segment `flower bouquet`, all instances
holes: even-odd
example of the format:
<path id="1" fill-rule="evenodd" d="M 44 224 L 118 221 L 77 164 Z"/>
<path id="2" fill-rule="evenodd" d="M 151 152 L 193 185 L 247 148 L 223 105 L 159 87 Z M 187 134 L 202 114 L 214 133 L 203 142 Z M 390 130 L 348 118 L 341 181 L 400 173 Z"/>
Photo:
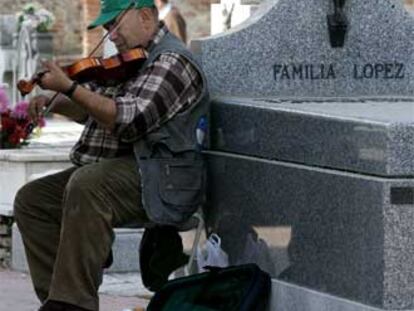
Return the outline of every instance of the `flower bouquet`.
<path id="1" fill-rule="evenodd" d="M 18 24 L 18 29 L 19 31 L 22 25 L 26 25 L 33 29 L 34 29 L 38 32 L 50 32 L 54 23 L 55 19 L 54 15 L 49 11 L 44 8 L 37 2 L 33 2 L 28 4 L 24 6 L 22 11 L 17 14 Z"/>
<path id="2" fill-rule="evenodd" d="M 25 101 L 18 103 L 14 109 L 10 108 L 7 96 L 4 90 L 0 88 L 0 119 L 1 123 L 0 130 L 0 149 L 7 148 L 19 148 L 22 146 L 27 145 L 31 134 L 30 127 L 32 126 L 31 121 L 27 113 L 27 110 L 29 103 Z M 43 118 L 38 122 L 37 134 L 39 134 L 39 129 L 44 126 L 44 120 Z"/>

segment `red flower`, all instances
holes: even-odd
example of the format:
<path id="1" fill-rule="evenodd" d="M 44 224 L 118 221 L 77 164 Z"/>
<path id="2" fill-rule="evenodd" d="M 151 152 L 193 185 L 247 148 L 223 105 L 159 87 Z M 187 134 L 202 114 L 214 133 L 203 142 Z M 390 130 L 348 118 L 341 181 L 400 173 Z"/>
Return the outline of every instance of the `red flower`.
<path id="1" fill-rule="evenodd" d="M 4 114 L 1 115 L 1 125 L 2 130 L 7 131 L 13 130 L 17 124 L 16 119 L 10 117 L 9 114 L 4 113 Z"/>
<path id="2" fill-rule="evenodd" d="M 13 146 L 17 146 L 19 144 L 21 140 L 18 134 L 19 133 L 13 132 L 8 138 L 8 143 L 12 145 Z"/>
<path id="3" fill-rule="evenodd" d="M 8 141 L 11 145 L 18 145 L 24 140 L 27 138 L 27 135 L 24 129 L 20 126 L 16 126 L 13 133 L 9 136 Z"/>
<path id="4" fill-rule="evenodd" d="M 9 109 L 1 113 L 0 144 L 0 148 L 14 148 L 19 147 L 27 143 L 30 133 L 28 133 L 28 129 L 31 122 L 28 116 L 24 116 L 23 114 L 14 113 Z M 44 125 L 43 117 L 39 123 L 40 127 Z"/>

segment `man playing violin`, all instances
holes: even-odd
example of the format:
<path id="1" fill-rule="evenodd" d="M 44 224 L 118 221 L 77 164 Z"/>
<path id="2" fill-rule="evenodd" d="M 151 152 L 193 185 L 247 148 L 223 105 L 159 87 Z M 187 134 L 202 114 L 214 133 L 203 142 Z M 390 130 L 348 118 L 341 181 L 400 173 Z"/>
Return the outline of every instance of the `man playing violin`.
<path id="1" fill-rule="evenodd" d="M 187 220 L 202 203 L 205 186 L 204 164 L 200 151 L 205 145 L 200 131 L 206 130 L 208 107 L 208 93 L 205 77 L 193 56 L 178 39 L 170 34 L 163 23 L 158 21 L 158 13 L 152 0 L 101 0 L 101 14 L 89 27 L 103 26 L 109 33 L 109 37 L 121 53 L 140 46 L 147 52 L 147 58 L 131 77 L 118 82 L 102 83 L 99 79 L 83 85 L 70 79 L 52 60 L 44 62 L 45 72 L 39 79 L 39 85 L 44 89 L 60 92 L 52 111 L 84 124 L 83 133 L 69 154 L 74 167 L 33 181 L 20 188 L 15 200 L 15 218 L 23 238 L 30 271 L 36 294 L 42 303 L 40 310 L 99 310 L 98 289 L 102 280 L 103 269 L 108 263 L 114 238 L 113 228 L 133 222 L 140 225 L 157 224 L 178 227 Z M 29 106 L 29 113 L 35 121 L 50 99 L 41 95 L 32 99 Z"/>

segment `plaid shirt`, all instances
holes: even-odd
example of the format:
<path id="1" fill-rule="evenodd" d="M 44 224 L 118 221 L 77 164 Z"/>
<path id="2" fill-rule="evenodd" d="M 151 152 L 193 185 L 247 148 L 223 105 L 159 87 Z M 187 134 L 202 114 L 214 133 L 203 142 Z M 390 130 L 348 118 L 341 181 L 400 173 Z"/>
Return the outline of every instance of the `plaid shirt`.
<path id="1" fill-rule="evenodd" d="M 90 117 L 86 120 L 85 127 L 79 140 L 72 149 L 70 156 L 72 162 L 76 165 L 83 165 L 99 161 L 104 158 L 113 158 L 132 153 L 132 144 L 146 134 L 158 128 L 164 123 L 174 117 L 176 113 L 187 108 L 196 102 L 201 94 L 202 88 L 202 79 L 195 67 L 182 56 L 169 52 L 162 55 L 145 69 L 142 73 L 124 83 L 110 87 L 97 85 L 92 83 L 87 86 L 93 91 L 111 98 L 116 102 L 117 112 L 115 127 L 112 131 L 106 129 Z M 148 49 L 149 53 L 164 36 L 168 30 L 162 23 L 158 32 Z"/>

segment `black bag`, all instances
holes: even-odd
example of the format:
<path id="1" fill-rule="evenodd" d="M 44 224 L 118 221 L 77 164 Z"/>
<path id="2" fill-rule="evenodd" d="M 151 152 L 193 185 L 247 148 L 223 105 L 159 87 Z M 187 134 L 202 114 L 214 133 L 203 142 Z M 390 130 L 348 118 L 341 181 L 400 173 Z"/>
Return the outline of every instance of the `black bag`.
<path id="1" fill-rule="evenodd" d="M 176 279 L 168 282 L 160 291 L 155 294 L 147 308 L 147 311 L 257 311 L 265 310 L 269 299 L 271 284 L 269 273 L 263 272 L 256 264 L 246 264 L 248 265 L 234 266 L 223 268 L 209 267 L 209 272 L 198 274 Z"/>

